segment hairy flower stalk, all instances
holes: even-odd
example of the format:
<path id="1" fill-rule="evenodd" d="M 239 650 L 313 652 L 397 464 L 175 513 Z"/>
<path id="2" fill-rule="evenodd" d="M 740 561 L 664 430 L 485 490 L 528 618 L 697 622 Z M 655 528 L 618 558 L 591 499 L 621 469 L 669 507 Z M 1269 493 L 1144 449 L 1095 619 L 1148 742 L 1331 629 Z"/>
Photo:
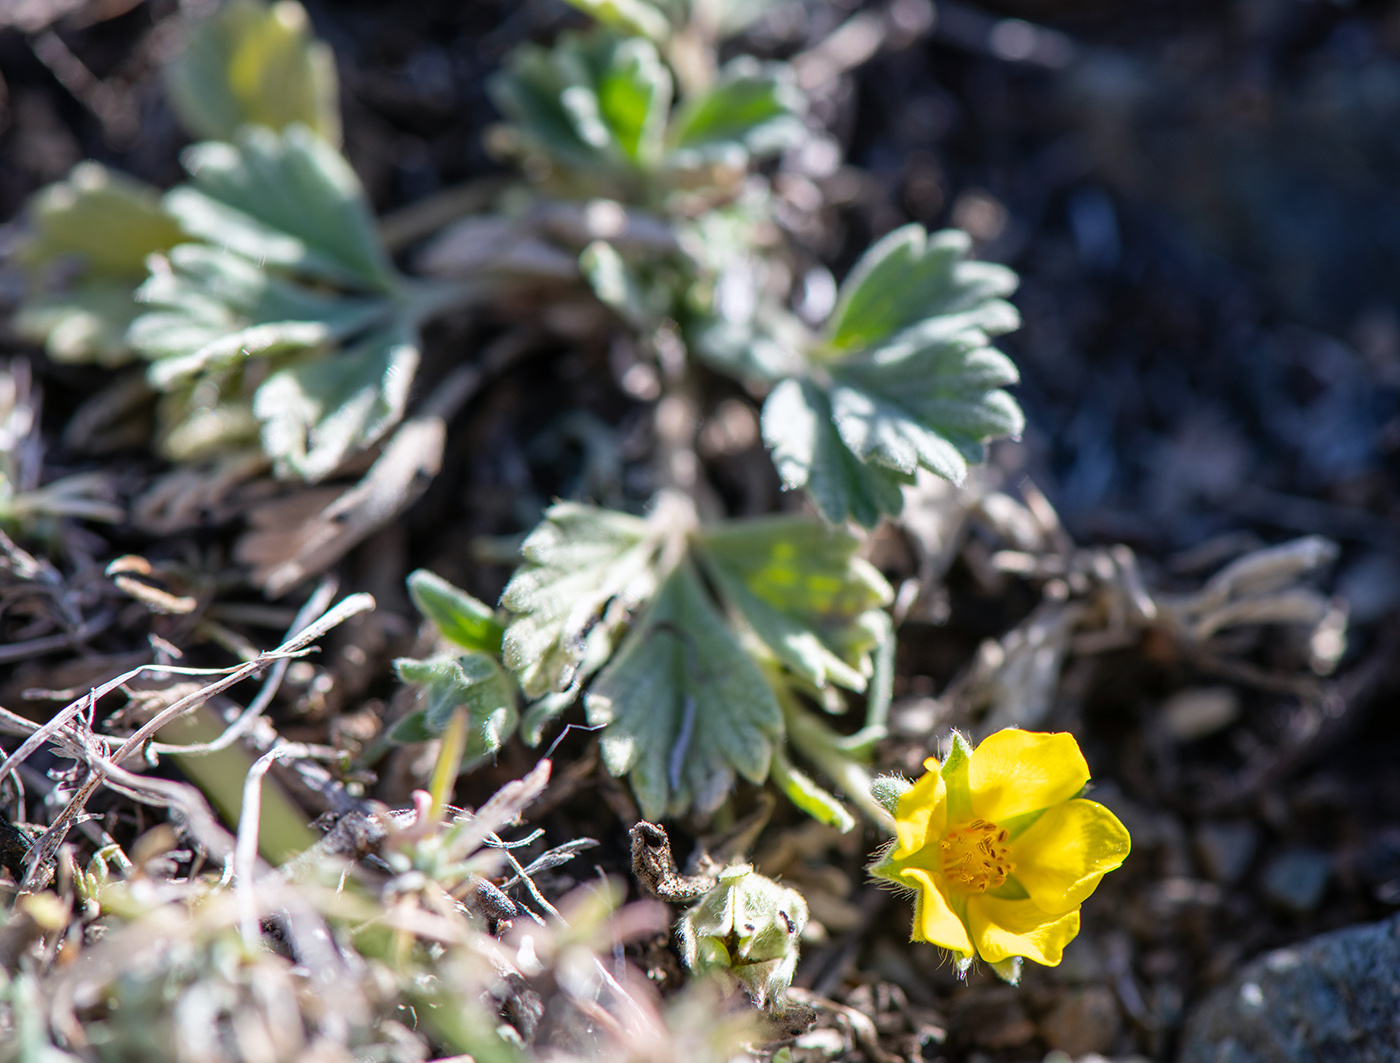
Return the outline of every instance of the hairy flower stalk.
<path id="1" fill-rule="evenodd" d="M 1130 851 L 1130 837 L 1120 821 L 1104 806 L 1077 796 L 1089 780 L 1088 767 L 1073 736 L 1008 729 L 989 736 L 975 750 L 957 733 L 948 760 L 926 759 L 927 774 L 911 786 L 892 779 L 878 779 L 873 793 L 895 817 L 897 837 L 870 868 L 875 876 L 916 893 L 912 939 L 940 945 L 956 954 L 963 969 L 979 956 L 1013 981 L 1021 956 L 1052 967 L 1061 961 L 1064 947 L 1080 930 L 1080 906 L 1107 872 L 1119 867 Z"/>

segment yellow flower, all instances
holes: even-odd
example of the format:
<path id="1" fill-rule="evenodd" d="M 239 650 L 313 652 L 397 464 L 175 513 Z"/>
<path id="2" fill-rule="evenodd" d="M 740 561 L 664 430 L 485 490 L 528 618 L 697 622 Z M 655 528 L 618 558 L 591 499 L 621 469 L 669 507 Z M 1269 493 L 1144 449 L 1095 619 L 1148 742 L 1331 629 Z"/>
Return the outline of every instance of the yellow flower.
<path id="1" fill-rule="evenodd" d="M 1077 797 L 1089 779 L 1088 767 L 1073 736 L 1006 729 L 987 737 L 974 751 L 959 734 L 945 764 L 932 757 L 924 761 L 928 773 L 898 797 L 894 811 L 897 838 L 871 868 L 875 875 L 917 892 L 912 939 L 940 945 L 957 954 L 964 969 L 974 954 L 997 966 L 1021 956 L 1052 967 L 1060 963 L 1065 945 L 1079 932 L 1080 906 L 1107 872 L 1120 866 L 1130 850 L 1130 838 L 1120 821 L 1103 805 Z"/>

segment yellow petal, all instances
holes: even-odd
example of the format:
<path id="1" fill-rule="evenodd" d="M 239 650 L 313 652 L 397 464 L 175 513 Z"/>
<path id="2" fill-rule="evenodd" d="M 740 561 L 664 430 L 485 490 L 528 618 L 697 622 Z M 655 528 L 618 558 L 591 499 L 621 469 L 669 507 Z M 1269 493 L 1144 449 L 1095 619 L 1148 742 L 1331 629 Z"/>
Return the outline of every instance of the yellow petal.
<path id="1" fill-rule="evenodd" d="M 1040 818 L 1011 843 L 1011 857 L 1016 866 L 1015 874 L 1036 905 L 1047 912 L 1062 913 L 1079 906 L 1096 887 L 1105 873 L 1120 866 L 1130 850 L 1130 840 L 1127 830 L 1112 812 L 1097 802 L 1075 799 L 1047 809 Z"/>
<path id="2" fill-rule="evenodd" d="M 901 797 L 897 807 L 896 822 L 897 847 L 890 854 L 893 860 L 906 859 L 920 850 L 930 841 L 941 837 L 947 826 L 946 786 L 939 772 L 939 763 L 934 757 L 924 761 L 928 771 L 909 791 Z"/>
<path id="3" fill-rule="evenodd" d="M 968 926 L 980 957 L 994 963 L 1019 955 L 1047 966 L 1057 966 L 1061 961 L 1065 945 L 1077 935 L 1080 927 L 1079 909 L 1063 914 L 1049 914 L 1042 911 L 1030 900 L 1004 900 L 984 894 L 973 894 L 968 901 Z"/>
<path id="4" fill-rule="evenodd" d="M 919 868 L 906 868 L 901 871 L 901 877 L 909 885 L 918 889 L 915 911 L 912 940 L 930 942 L 970 957 L 973 950 L 967 927 L 953 911 L 931 875 Z"/>
<path id="5" fill-rule="evenodd" d="M 1006 728 L 989 736 L 974 751 L 968 768 L 973 815 L 996 823 L 1022 813 L 1040 810 L 1074 797 L 1089 779 L 1088 767 L 1074 737 L 1068 733 L 1038 733 Z"/>

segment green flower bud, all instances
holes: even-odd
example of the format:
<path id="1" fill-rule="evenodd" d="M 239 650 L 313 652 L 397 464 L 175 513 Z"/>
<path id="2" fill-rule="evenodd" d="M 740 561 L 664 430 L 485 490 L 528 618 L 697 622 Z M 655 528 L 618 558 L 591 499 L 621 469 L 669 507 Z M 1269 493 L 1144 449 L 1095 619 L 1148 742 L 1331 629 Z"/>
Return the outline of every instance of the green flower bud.
<path id="1" fill-rule="evenodd" d="M 892 815 L 897 815 L 899 801 L 902 796 L 913 788 L 913 784 L 902 776 L 890 774 L 876 777 L 870 784 L 871 797 Z"/>
<path id="2" fill-rule="evenodd" d="M 756 1006 L 781 1009 L 784 992 L 790 984 L 799 955 L 798 938 L 808 919 L 807 905 L 799 892 L 753 872 L 750 864 L 734 864 L 720 872 L 717 884 L 680 919 L 677 929 L 685 966 L 698 973 L 725 971 L 742 985 Z"/>

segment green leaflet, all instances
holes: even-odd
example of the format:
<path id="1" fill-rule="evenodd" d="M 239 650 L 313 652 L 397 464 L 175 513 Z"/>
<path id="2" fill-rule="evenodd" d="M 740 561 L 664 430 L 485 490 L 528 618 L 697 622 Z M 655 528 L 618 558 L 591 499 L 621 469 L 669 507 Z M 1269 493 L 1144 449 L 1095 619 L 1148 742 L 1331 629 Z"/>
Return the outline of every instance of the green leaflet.
<path id="1" fill-rule="evenodd" d="M 781 381 L 770 394 L 762 415 L 763 434 L 786 487 L 806 487 L 826 519 L 837 523 L 851 517 L 869 528 L 884 514 L 898 514 L 902 507 L 900 484 L 911 482 L 920 467 L 959 484 L 969 465 L 983 460 L 986 439 L 1018 435 L 1024 426 L 1021 410 L 1003 389 L 1019 380 L 1014 364 L 989 345 L 989 337 L 1016 327 L 1017 312 L 1001 298 L 1014 288 L 1016 276 L 1002 266 L 963 261 L 970 242 L 964 233 L 949 231 L 928 236 L 916 224 L 892 233 L 865 254 L 843 286 L 823 343 L 808 346 L 809 372 Z"/>
<path id="2" fill-rule="evenodd" d="M 862 692 L 872 668 L 871 653 L 884 629 L 881 609 L 892 597 L 887 581 L 867 562 L 855 556 L 861 544 L 857 536 L 792 516 L 729 523 L 707 531 L 702 542 L 706 570 L 727 600 L 782 663 L 813 686 L 822 687 L 829 681 Z"/>
<path id="3" fill-rule="evenodd" d="M 657 529 L 641 518 L 573 503 L 559 503 L 546 511 L 545 519 L 521 546 L 526 563 L 516 572 L 503 593 L 501 605 L 516 614 L 503 639 L 503 661 L 515 672 L 527 697 L 533 698 L 569 688 L 590 674 L 579 670 L 586 657 L 600 664 L 611 652 L 613 641 L 636 607 L 652 596 L 657 580 L 655 565 L 662 538 Z"/>
<path id="4" fill-rule="evenodd" d="M 280 472 L 290 472 L 307 481 L 317 481 L 332 473 L 345 457 L 372 444 L 401 419 L 420 357 L 414 337 L 401 327 L 391 327 L 374 332 L 337 354 L 314 354 L 275 371 L 258 389 L 253 400 L 253 412 L 260 422 L 263 452 L 275 457 Z"/>
<path id="5" fill-rule="evenodd" d="M 751 157 L 761 157 L 776 153 L 800 140 L 805 131 L 801 118 L 806 102 L 792 80 L 790 69 L 782 64 L 764 64 L 744 55 L 726 64 L 715 84 L 703 93 L 685 100 L 674 116 L 670 135 L 673 167 L 692 168 L 707 160 L 743 168 Z"/>
<path id="6" fill-rule="evenodd" d="M 33 234 L 16 256 L 28 272 L 32 293 L 21 307 L 15 322 L 17 331 L 31 341 L 44 343 L 48 354 L 59 362 L 97 362 L 110 367 L 130 361 L 135 355 L 125 339 L 125 331 L 138 310 L 131 296 L 146 274 L 146 258 L 188 238 L 177 221 L 164 210 L 157 190 L 94 162 L 84 161 L 73 168 L 66 180 L 43 188 L 30 202 L 29 213 Z"/>
<path id="7" fill-rule="evenodd" d="M 620 174 L 659 162 L 672 95 L 672 79 L 651 42 L 601 31 L 586 35 L 563 33 L 550 51 L 527 43 L 509 57 L 506 72 L 491 80 L 492 95 L 531 150 L 565 168 L 578 168 L 584 178 L 591 172 Z"/>
<path id="8" fill-rule="evenodd" d="M 425 659 L 400 658 L 393 663 L 400 680 L 420 686 L 421 708 L 400 720 L 390 734 L 390 740 L 397 742 L 425 741 L 442 735 L 458 705 L 467 706 L 469 722 L 464 762 L 474 761 L 496 752 L 514 730 L 517 718 L 514 685 L 491 656 L 479 653 L 456 654 L 444 653 Z"/>
<path id="9" fill-rule="evenodd" d="M 444 638 L 465 649 L 490 654 L 500 654 L 504 630 L 493 609 L 428 570 L 419 569 L 409 575 L 407 585 L 412 602 L 422 615 L 433 621 Z"/>
<path id="10" fill-rule="evenodd" d="M 288 270 L 302 276 L 372 292 L 392 292 L 398 279 L 379 239 L 374 218 L 358 179 L 344 158 L 305 126 L 293 125 L 280 133 L 258 126 L 241 128 L 233 142 L 209 141 L 191 146 L 181 158 L 193 181 L 167 192 L 164 206 L 189 233 L 261 265 Z"/>
<path id="11" fill-rule="evenodd" d="M 604 725 L 601 754 L 610 773 L 628 775 L 645 817 L 653 819 L 692 807 L 711 812 L 728 795 L 736 772 L 756 784 L 766 780 L 774 743 L 782 734 L 782 711 L 757 664 L 747 655 L 706 594 L 693 567 L 683 562 L 672 570 L 646 612 L 592 686 L 585 701 L 589 723 Z"/>
<path id="12" fill-rule="evenodd" d="M 437 305 L 438 294 L 396 274 L 380 242 L 363 192 L 344 158 L 306 128 L 295 124 L 280 134 L 259 125 L 242 128 L 235 143 L 208 142 L 193 146 L 183 157 L 193 181 L 168 192 L 163 204 L 185 231 L 208 242 L 178 245 L 153 264 L 151 276 L 135 296 L 148 309 L 132 323 L 126 337 L 150 363 L 147 374 L 154 387 L 180 397 L 162 404 L 163 448 L 172 458 L 195 457 L 246 435 L 246 415 L 256 420 L 263 450 L 274 462 L 277 474 L 316 481 L 332 473 L 347 457 L 373 444 L 402 418 L 418 362 L 417 326 Z M 244 374 L 247 362 L 266 358 L 267 371 Z"/>
<path id="13" fill-rule="evenodd" d="M 512 125 L 518 151 L 542 164 L 532 168 L 576 193 L 608 195 L 626 202 L 653 203 L 670 189 L 715 183 L 705 168 L 717 162 L 742 173 L 750 159 L 779 151 L 803 136 L 803 100 L 783 66 L 746 60 L 727 65 L 713 86 L 682 101 L 672 113 L 674 80 L 651 39 L 622 36 L 608 27 L 585 34 L 563 33 L 551 50 L 527 44 L 511 56 L 505 72 L 491 83 L 493 97 Z M 639 19 L 661 34 L 667 18 L 648 4 L 615 2 L 579 2 L 606 23 L 629 27 Z"/>
<path id="14" fill-rule="evenodd" d="M 946 230 L 929 235 L 915 223 L 890 233 L 866 251 L 845 281 L 826 329 L 831 347 L 845 351 L 865 347 L 918 322 L 960 314 L 959 327 L 977 327 L 990 336 L 1014 330 L 1020 324 L 1016 311 L 1002 300 L 1014 291 L 1018 281 L 1014 272 L 1000 265 L 965 261 L 971 239 L 960 230 Z"/>
<path id="15" fill-rule="evenodd" d="M 254 0 L 235 0 L 192 28 L 186 48 L 166 70 L 166 84 L 171 102 L 183 125 L 198 137 L 231 141 L 239 128 L 252 123 L 280 130 L 294 123 L 304 124 L 333 145 L 340 141 L 339 103 L 334 57 L 328 45 L 311 37 L 305 8 L 289 0 L 268 5 Z"/>

